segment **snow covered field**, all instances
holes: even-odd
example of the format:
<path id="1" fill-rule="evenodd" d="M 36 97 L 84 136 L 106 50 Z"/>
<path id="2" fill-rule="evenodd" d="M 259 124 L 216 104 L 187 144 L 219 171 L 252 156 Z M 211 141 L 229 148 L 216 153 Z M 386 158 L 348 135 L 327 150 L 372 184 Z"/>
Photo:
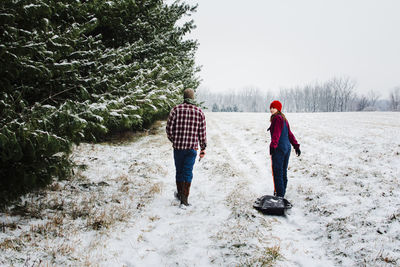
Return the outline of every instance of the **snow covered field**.
<path id="1" fill-rule="evenodd" d="M 208 142 L 207 155 L 201 162 L 196 162 L 189 201 L 194 206 L 182 210 L 172 195 L 175 188 L 173 159 L 171 146 L 165 135 L 165 121 L 147 134 L 134 140 L 119 143 L 83 144 L 76 148 L 72 157 L 77 164 L 84 164 L 86 168 L 76 170 L 76 177 L 70 181 L 56 182 L 39 194 L 28 194 L 21 203 L 0 215 L 0 265 L 34 265 L 167 266 L 303 266 L 400 266 L 400 113 L 340 113 L 286 114 L 294 134 L 301 145 L 302 155 L 297 158 L 293 152 L 289 164 L 287 197 L 294 205 L 286 217 L 264 216 L 251 207 L 255 199 L 263 194 L 272 194 L 273 188 L 270 158 L 268 154 L 269 135 L 266 131 L 269 124 L 269 113 L 206 113 Z"/>

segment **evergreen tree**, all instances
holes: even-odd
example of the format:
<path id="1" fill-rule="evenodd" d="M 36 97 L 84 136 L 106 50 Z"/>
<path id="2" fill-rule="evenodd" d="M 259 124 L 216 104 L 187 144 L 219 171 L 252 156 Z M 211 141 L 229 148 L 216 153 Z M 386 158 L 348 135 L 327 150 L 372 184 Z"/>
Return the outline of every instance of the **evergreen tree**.
<path id="1" fill-rule="evenodd" d="M 215 102 L 212 107 L 212 112 L 219 112 L 220 111 L 218 106 Z"/>
<path id="2" fill-rule="evenodd" d="M 195 11 L 196 7 L 178 2 L 168 5 L 160 0 L 117 0 L 71 1 L 33 0 L 25 1 L 1 0 L 0 5 L 0 177 L 0 201 L 8 197 L 6 193 L 23 192 L 50 182 L 53 177 L 67 177 L 70 173 L 71 167 L 68 157 L 72 143 L 98 140 L 115 131 L 140 129 L 167 114 L 172 106 L 181 100 L 181 90 L 187 87 L 197 88 L 199 83 L 196 74 L 198 70 L 194 61 L 194 54 L 198 45 L 196 41 L 182 38 L 195 27 L 192 20 L 177 27 L 177 21 Z"/>

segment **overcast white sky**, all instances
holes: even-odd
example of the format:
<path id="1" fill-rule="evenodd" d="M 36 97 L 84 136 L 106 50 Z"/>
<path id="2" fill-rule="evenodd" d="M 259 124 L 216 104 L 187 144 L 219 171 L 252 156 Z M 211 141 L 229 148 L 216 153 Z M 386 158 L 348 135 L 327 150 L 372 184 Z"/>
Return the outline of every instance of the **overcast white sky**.
<path id="1" fill-rule="evenodd" d="M 400 85 L 400 0 L 224 0 L 188 0 L 187 3 L 199 3 L 198 11 L 193 17 L 198 28 L 192 32 L 191 37 L 199 40 L 200 46 L 197 52 L 197 64 L 203 66 L 200 75 L 203 80 L 201 86 L 217 91 L 236 89 L 252 86 L 265 90 L 277 91 L 281 88 L 291 87 L 317 81 L 325 81 L 334 76 L 348 76 L 357 81 L 357 91 L 366 92 L 372 89 L 381 92 L 381 96 L 386 98 L 393 87 Z"/>

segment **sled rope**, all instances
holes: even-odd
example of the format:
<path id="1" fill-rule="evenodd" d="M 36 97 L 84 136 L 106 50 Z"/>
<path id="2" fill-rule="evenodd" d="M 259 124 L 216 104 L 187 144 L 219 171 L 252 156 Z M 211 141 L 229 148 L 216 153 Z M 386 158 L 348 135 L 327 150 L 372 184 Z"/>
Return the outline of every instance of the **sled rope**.
<path id="1" fill-rule="evenodd" d="M 272 154 L 271 157 L 271 171 L 273 180 L 274 190 L 274 195 L 276 195 L 276 190 L 275 183 L 274 174 L 273 167 Z"/>

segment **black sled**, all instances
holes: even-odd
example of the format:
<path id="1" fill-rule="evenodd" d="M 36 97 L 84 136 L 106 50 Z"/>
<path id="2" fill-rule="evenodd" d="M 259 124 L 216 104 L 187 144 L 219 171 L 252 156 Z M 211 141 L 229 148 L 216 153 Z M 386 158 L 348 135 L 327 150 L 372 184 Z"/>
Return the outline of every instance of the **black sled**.
<path id="1" fill-rule="evenodd" d="M 253 207 L 263 213 L 269 215 L 285 215 L 285 209 L 289 209 L 293 206 L 287 200 L 281 197 L 273 196 L 270 195 L 266 195 L 259 198 L 254 202 Z"/>

